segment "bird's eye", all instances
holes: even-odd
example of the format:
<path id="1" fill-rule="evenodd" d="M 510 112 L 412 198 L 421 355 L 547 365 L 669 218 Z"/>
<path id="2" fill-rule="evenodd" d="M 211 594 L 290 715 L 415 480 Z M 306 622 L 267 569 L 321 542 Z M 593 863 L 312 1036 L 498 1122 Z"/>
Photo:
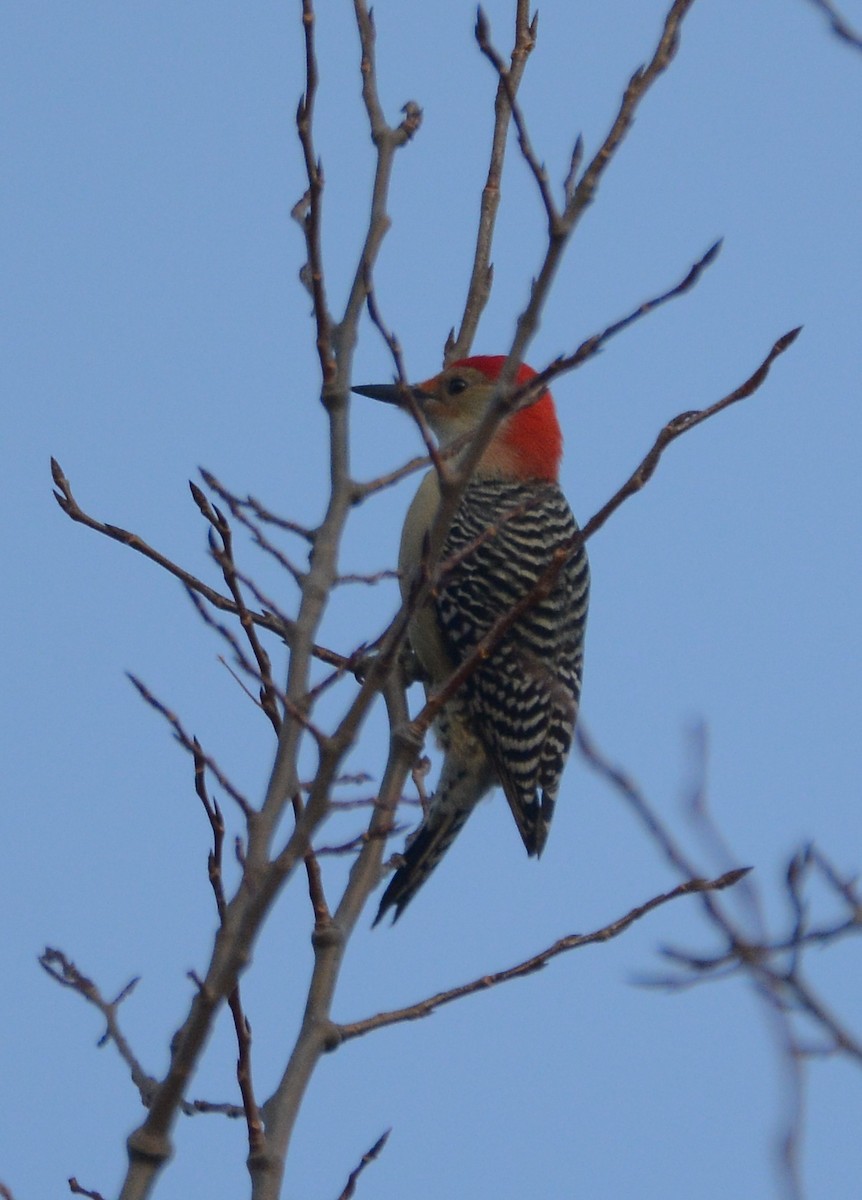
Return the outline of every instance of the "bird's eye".
<path id="1" fill-rule="evenodd" d="M 461 377 L 456 376 L 449 380 L 447 386 L 447 393 L 450 395 L 456 395 L 464 391 L 468 386 L 467 381 Z"/>

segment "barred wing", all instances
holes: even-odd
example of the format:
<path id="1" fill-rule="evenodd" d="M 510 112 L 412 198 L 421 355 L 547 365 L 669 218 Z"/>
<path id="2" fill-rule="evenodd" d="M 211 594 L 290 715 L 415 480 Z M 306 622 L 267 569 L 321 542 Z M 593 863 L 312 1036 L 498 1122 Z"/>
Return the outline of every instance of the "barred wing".
<path id="1" fill-rule="evenodd" d="M 547 595 L 540 597 L 515 619 L 485 660 L 480 661 L 463 686 L 472 725 L 495 766 L 528 854 L 542 853 L 563 771 L 571 747 L 581 689 L 584 637 L 589 593 L 589 568 L 585 550 L 581 545 L 569 555 Z M 434 597 L 448 649 L 456 665 L 462 664 L 497 620 L 532 592 L 557 549 L 574 545 L 578 528 L 563 494 L 554 482 L 522 484 L 496 480 L 476 480 L 468 486 L 443 549 L 443 576 Z"/>

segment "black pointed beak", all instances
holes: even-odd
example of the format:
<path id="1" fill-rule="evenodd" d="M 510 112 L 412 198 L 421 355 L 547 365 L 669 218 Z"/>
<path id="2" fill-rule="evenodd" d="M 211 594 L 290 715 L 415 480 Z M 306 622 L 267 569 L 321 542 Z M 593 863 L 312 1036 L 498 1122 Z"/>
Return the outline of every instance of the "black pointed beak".
<path id="1" fill-rule="evenodd" d="M 406 393 L 410 394 L 418 403 L 427 398 L 427 394 L 419 387 L 407 387 L 397 384 L 361 385 L 352 387 L 352 392 L 380 401 L 398 406 L 403 406 Z"/>

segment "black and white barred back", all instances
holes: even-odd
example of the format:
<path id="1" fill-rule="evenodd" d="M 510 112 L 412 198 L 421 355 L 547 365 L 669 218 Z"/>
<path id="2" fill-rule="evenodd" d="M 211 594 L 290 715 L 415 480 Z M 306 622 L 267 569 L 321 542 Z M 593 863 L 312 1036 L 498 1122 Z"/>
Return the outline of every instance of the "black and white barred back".
<path id="1" fill-rule="evenodd" d="M 463 694 L 472 726 L 493 763 L 529 855 L 540 854 L 545 843 L 563 770 L 571 747 L 581 691 L 584 639 L 589 593 L 589 567 L 584 545 L 577 545 L 577 525 L 560 487 L 553 481 L 521 483 L 494 479 L 476 479 L 468 486 L 448 534 L 441 562 L 444 574 L 434 596 L 443 635 L 456 667 L 466 659 L 497 620 L 530 594 L 558 549 L 572 548 L 548 593 L 519 614 L 490 653 L 465 681 Z"/>

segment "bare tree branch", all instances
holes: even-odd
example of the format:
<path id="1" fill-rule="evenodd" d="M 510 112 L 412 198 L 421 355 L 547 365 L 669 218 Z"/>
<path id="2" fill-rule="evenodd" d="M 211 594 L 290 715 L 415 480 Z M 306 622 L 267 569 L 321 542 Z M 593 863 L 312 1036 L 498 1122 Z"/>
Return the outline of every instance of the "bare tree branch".
<path id="1" fill-rule="evenodd" d="M 220 785 L 232 798 L 247 819 L 252 815 L 253 809 L 246 797 L 233 785 L 218 765 L 210 756 L 203 753 L 197 738 L 188 734 L 177 716 L 152 694 L 143 682 L 130 673 L 126 674 L 145 702 L 162 715 L 172 728 L 177 741 L 192 755 L 196 765 L 200 761 L 204 762 Z"/>
<path id="2" fill-rule="evenodd" d="M 315 538 L 316 531 L 273 512 L 265 506 L 256 498 L 249 494 L 241 497 L 231 492 L 208 471 L 207 476 L 215 490 L 225 501 L 244 509 L 249 509 L 256 519 L 265 524 L 271 524 L 280 530 L 294 534 L 313 546 Z"/>
<path id="3" fill-rule="evenodd" d="M 682 24 L 695 0 L 674 0 L 665 20 L 662 33 L 652 58 L 646 66 L 638 68 L 632 76 L 624 93 L 620 107 L 610 130 L 601 146 L 590 162 L 574 190 L 566 211 L 580 216 L 593 201 L 600 180 L 632 126 L 637 109 L 646 94 L 658 78 L 671 64 L 679 47 Z"/>
<path id="4" fill-rule="evenodd" d="M 584 340 L 573 353 L 556 359 L 514 394 L 510 402 L 513 407 L 522 407 L 538 398 L 544 386 L 555 378 L 583 365 L 601 351 L 609 340 L 669 301 L 682 295 L 694 287 L 703 273 L 717 259 L 723 241 L 719 239 L 695 262 L 681 281 L 668 290 L 642 302 L 625 316 Z"/>
<path id="5" fill-rule="evenodd" d="M 314 38 L 315 14 L 313 0 L 302 0 L 302 18 L 305 37 L 306 81 L 305 92 L 299 103 L 296 116 L 297 131 L 304 158 L 308 185 L 305 194 L 294 208 L 293 215 L 302 227 L 306 242 L 307 260 L 301 276 L 312 297 L 317 333 L 316 341 L 322 379 L 325 387 L 335 375 L 332 342 L 332 321 L 326 300 L 321 242 L 321 209 L 324 180 L 322 164 L 316 154 L 313 137 L 313 116 L 318 84 L 318 74 Z"/>
<path id="6" fill-rule="evenodd" d="M 310 845 L 304 857 L 306 869 L 309 897 L 314 915 L 314 924 L 316 928 L 326 925 L 331 921 L 331 915 L 323 888 L 322 878 L 318 861 L 318 851 Z M 297 792 L 293 799 L 295 821 L 299 821 L 304 809 L 301 793 Z"/>
<path id="7" fill-rule="evenodd" d="M 257 521 L 248 516 L 245 510 L 249 506 L 234 495 L 218 481 L 214 475 L 204 468 L 200 468 L 200 472 L 207 485 L 223 499 L 233 515 L 251 535 L 253 542 L 274 559 L 294 580 L 301 589 L 306 572 L 300 568 L 264 534 Z M 194 485 L 190 484 L 194 496 L 204 516 L 209 520 L 220 511 L 210 505 L 205 496 Z M 217 532 L 222 535 L 222 520 L 217 517 L 212 523 Z M 314 541 L 313 535 L 311 540 L 312 546 Z"/>
<path id="8" fill-rule="evenodd" d="M 132 993 L 140 980 L 135 978 L 125 985 L 112 1001 L 106 1001 L 97 985 L 80 971 L 72 961 L 59 949 L 47 947 L 38 960 L 48 975 L 62 986 L 74 991 L 100 1012 L 106 1023 L 106 1029 L 97 1042 L 99 1048 L 112 1041 L 126 1065 L 144 1107 L 148 1107 L 158 1081 L 144 1070 L 119 1026 L 118 1008 Z M 191 1116 L 203 1113 L 216 1113 L 233 1118 L 244 1116 L 244 1108 L 233 1104 L 201 1100 L 183 1101 L 180 1108 L 184 1115 Z"/>
<path id="9" fill-rule="evenodd" d="M 235 662 L 241 671 L 255 681 L 258 686 L 258 696 L 254 695 L 224 658 L 219 655 L 219 660 L 225 665 L 232 676 L 256 706 L 266 715 L 277 734 L 280 727 L 281 719 L 277 706 L 272 700 L 267 700 L 271 690 L 265 685 L 268 683 L 280 700 L 280 694 L 274 688 L 271 677 L 266 682 L 259 670 L 246 655 L 237 635 L 225 624 L 214 619 L 200 598 L 188 588 L 187 594 L 197 613 L 204 624 L 215 631 L 227 644 L 233 652 Z"/>
<path id="10" fill-rule="evenodd" d="M 855 49 L 862 51 L 862 36 L 853 29 L 834 4 L 829 0 L 810 0 L 808 1 L 821 11 L 828 21 L 832 32 L 840 39 Z"/>
<path id="11" fill-rule="evenodd" d="M 629 496 L 642 489 L 652 476 L 667 446 L 684 434 L 734 404 L 752 395 L 764 382 L 774 361 L 792 345 L 802 330 L 798 326 L 778 339 L 755 371 L 740 385 L 721 399 L 703 409 L 681 413 L 662 428 L 652 448 L 626 482 L 602 508 L 585 525 L 582 532 L 584 541 L 605 524 L 607 520 Z"/>
<path id="12" fill-rule="evenodd" d="M 444 366 L 469 354 L 481 316 L 488 301 L 493 280 L 491 253 L 496 218 L 501 196 L 501 184 L 509 126 L 512 113 L 511 100 L 517 93 L 528 58 L 536 43 L 537 15 L 529 20 L 529 0 L 516 0 L 515 37 L 509 68 L 499 74 L 494 108 L 495 117 L 487 179 L 482 193 L 474 256 L 464 309 L 457 337 L 450 331 L 444 354 Z"/>
<path id="13" fill-rule="evenodd" d="M 243 1010 L 239 981 L 227 999 L 233 1021 L 238 1050 L 236 1073 L 246 1121 L 249 1151 L 254 1152 L 260 1147 L 263 1136 L 263 1127 L 253 1088 L 251 1058 L 251 1028 Z M 208 875 L 214 895 L 220 923 L 224 922 L 227 908 L 222 870 L 225 823 L 219 805 L 209 797 L 206 785 L 207 762 L 195 739 L 197 750 L 194 761 L 195 773 L 195 789 L 207 815 L 213 836 L 213 847 L 208 856 Z"/>
<path id="14" fill-rule="evenodd" d="M 392 356 L 397 381 L 402 390 L 402 406 L 412 417 L 421 435 L 430 462 L 434 464 L 438 474 L 442 475 L 445 469 L 442 457 L 431 429 L 410 388 L 404 365 L 400 343 L 395 335 L 387 327 L 379 310 L 370 274 L 366 280 L 366 302 L 369 315 L 374 325 L 378 330 Z"/>
<path id="15" fill-rule="evenodd" d="M 566 952 L 613 939 L 655 909 L 684 895 L 724 889 L 737 883 L 751 868 L 731 870 L 715 880 L 692 878 L 668 892 L 656 896 L 600 929 L 587 934 L 571 934 L 559 939 L 547 948 L 512 967 L 492 974 L 486 974 L 466 984 L 440 992 L 415 1004 L 358 1021 L 339 1024 L 335 1030 L 343 1042 L 380 1028 L 429 1016 L 443 1005 L 509 981 L 529 975 L 543 968 L 554 958 Z"/>
<path id="16" fill-rule="evenodd" d="M 734 975 L 746 976 L 763 1005 L 778 1051 L 785 1085 L 782 1090 L 786 1113 L 779 1141 L 782 1184 L 789 1200 L 803 1200 L 800 1161 L 806 1079 L 804 1064 L 812 1055 L 839 1054 L 858 1065 L 862 1064 L 862 1042 L 832 1010 L 803 975 L 803 952 L 807 945 L 838 939 L 851 930 L 862 934 L 862 918 L 854 885 L 846 881 L 819 852 L 809 845 L 790 858 L 785 877 L 790 922 L 787 934 L 770 935 L 757 889 L 748 879 L 734 895 L 743 901 L 745 921 L 738 920 L 711 894 L 701 895 L 705 917 L 724 942 L 720 952 L 704 955 L 667 947 L 662 953 L 678 970 L 675 974 L 646 981 L 653 985 L 679 990 L 704 980 L 726 979 Z M 577 739 L 587 761 L 629 805 L 672 867 L 688 877 L 696 868 L 635 783 L 622 769 L 607 761 L 581 727 Z M 809 907 L 802 889 L 815 869 L 850 910 L 850 922 L 838 918 L 831 927 L 811 929 Z M 706 826 L 710 820 L 704 803 L 695 808 L 698 821 Z M 807 1033 L 812 1028 L 820 1040 L 813 1046 Z M 715 842 L 713 831 L 708 827 L 699 831 Z"/>
<path id="17" fill-rule="evenodd" d="M 390 487 L 431 464 L 431 456 L 417 456 L 396 469 L 364 483 L 356 483 L 354 489 L 354 503 L 359 504 L 372 495 L 379 491 Z"/>
<path id="18" fill-rule="evenodd" d="M 105 1200 L 102 1194 L 94 1190 L 87 1189 L 78 1183 L 77 1179 L 74 1176 L 69 1178 L 68 1183 L 70 1191 L 73 1195 L 78 1195 L 86 1197 L 90 1200 Z"/>
<path id="19" fill-rule="evenodd" d="M 58 462 L 51 458 L 52 476 L 57 489 L 54 494 L 59 505 L 71 519 L 138 552 L 178 579 L 188 588 L 204 598 L 215 608 L 239 616 L 234 600 L 224 596 L 146 543 L 139 535 L 117 526 L 101 522 L 91 516 L 80 507 L 72 492 L 71 487 Z M 284 639 L 290 644 L 295 634 L 295 623 L 273 612 L 250 613 L 252 621 L 259 627 L 268 629 Z M 312 653 L 321 660 L 332 665 L 349 667 L 349 658 L 323 647 L 315 646 Z"/>
<path id="20" fill-rule="evenodd" d="M 346 1185 L 337 1200 L 351 1200 L 355 1193 L 357 1180 L 364 1169 L 380 1155 L 391 1133 L 390 1128 L 381 1135 L 370 1149 L 365 1153 L 357 1166 L 350 1174 Z"/>
<path id="21" fill-rule="evenodd" d="M 157 1081 L 144 1070 L 119 1026 L 118 1011 L 120 1004 L 131 995 L 140 979 L 136 978 L 127 983 L 113 1001 L 105 1000 L 95 983 L 80 972 L 73 962 L 59 949 L 47 947 L 38 960 L 43 968 L 57 983 L 78 993 L 101 1013 L 106 1023 L 106 1029 L 99 1041 L 100 1046 L 111 1040 L 130 1072 L 132 1080 L 140 1095 L 143 1105 L 148 1104 Z"/>
<path id="22" fill-rule="evenodd" d="M 508 70 L 503 59 L 490 42 L 490 29 L 487 17 L 480 6 L 477 15 L 475 35 L 480 49 L 493 65 L 498 75 L 499 83 L 505 94 L 508 109 L 517 132 L 519 147 L 523 157 L 533 175 L 543 203 L 550 228 L 552 228 L 558 216 L 551 192 L 547 171 L 537 159 L 530 140 L 524 116 L 517 102 Z M 534 34 L 534 29 L 529 31 Z"/>

